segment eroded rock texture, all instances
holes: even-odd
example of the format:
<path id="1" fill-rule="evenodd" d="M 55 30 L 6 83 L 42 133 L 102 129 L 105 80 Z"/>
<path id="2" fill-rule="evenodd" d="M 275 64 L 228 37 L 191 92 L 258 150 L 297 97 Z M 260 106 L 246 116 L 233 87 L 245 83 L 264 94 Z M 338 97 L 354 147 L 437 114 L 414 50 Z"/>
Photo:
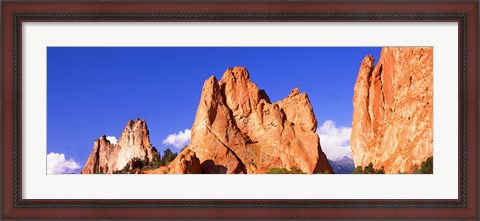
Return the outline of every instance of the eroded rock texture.
<path id="1" fill-rule="evenodd" d="M 227 69 L 220 82 L 213 76 L 206 80 L 203 87 L 201 97 L 192 131 L 190 143 L 186 149 L 193 151 L 200 161 L 202 173 L 266 173 L 270 168 L 286 167 L 284 168 L 296 167 L 307 173 L 320 173 L 332 170 L 320 146 L 319 138 L 316 133 L 317 121 L 307 95 L 299 92 L 299 89 L 293 89 L 290 94 L 282 101 L 271 103 L 265 91 L 259 89 L 250 79 L 248 71 L 242 67 L 236 67 Z"/>
<path id="2" fill-rule="evenodd" d="M 82 171 L 82 174 L 90 174 L 99 172 L 104 173 L 112 173 L 115 171 L 123 169 L 127 163 L 128 163 L 134 158 L 144 159 L 148 158 L 151 162 L 153 158 L 153 153 L 157 151 L 151 145 L 149 137 L 149 133 L 146 122 L 143 120 L 137 119 L 135 122 L 131 120 L 128 122 L 120 137 L 120 138 L 116 144 L 112 144 L 107 140 L 105 135 L 95 140 L 93 149 Z"/>
<path id="3" fill-rule="evenodd" d="M 415 165 L 420 167 L 422 162 L 433 155 L 433 47 L 384 47 L 381 52 L 380 58 L 375 68 L 373 56 L 366 56 L 361 64 L 354 90 L 354 96 L 353 101 L 354 109 L 350 144 L 355 166 L 365 166 L 372 162 L 375 168 L 385 167 L 385 173 L 412 172 Z"/>

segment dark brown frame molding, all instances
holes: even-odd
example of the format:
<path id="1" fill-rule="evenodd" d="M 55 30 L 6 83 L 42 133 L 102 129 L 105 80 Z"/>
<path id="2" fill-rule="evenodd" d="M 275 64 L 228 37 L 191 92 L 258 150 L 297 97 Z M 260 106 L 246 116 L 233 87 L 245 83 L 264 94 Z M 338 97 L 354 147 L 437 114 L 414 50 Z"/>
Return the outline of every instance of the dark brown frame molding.
<path id="1" fill-rule="evenodd" d="M 478 24 L 479 2 L 475 0 L 459 1 L 389 1 L 385 2 L 373 1 L 282 1 L 278 2 L 262 1 L 237 3 L 224 1 L 220 2 L 197 1 L 193 2 L 137 1 L 42 1 L 2 1 L 2 81 L 1 86 L 2 96 L 1 133 L 2 157 L 2 219 L 20 218 L 25 219 L 37 218 L 50 219 L 56 218 L 103 219 L 128 218 L 132 219 L 145 218 L 293 218 L 301 219 L 310 218 L 437 218 L 478 219 L 478 134 L 479 130 L 478 113 Z M 22 61 L 21 28 L 24 21 L 49 21 L 53 22 L 72 21 L 127 21 L 140 22 L 163 21 L 214 21 L 218 22 L 229 21 L 256 22 L 270 21 L 287 22 L 303 21 L 328 22 L 386 21 L 401 22 L 427 21 L 432 22 L 452 21 L 459 23 L 459 57 L 458 61 L 459 95 L 459 131 L 458 200 L 253 200 L 54 200 L 27 200 L 21 198 L 22 150 Z"/>

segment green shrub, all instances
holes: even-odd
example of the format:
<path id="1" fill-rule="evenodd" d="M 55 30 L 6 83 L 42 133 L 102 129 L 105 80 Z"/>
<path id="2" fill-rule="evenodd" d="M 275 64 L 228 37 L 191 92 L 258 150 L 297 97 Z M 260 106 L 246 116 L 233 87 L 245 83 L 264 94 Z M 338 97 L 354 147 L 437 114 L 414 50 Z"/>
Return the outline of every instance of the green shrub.
<path id="1" fill-rule="evenodd" d="M 93 174 L 104 174 L 103 170 L 104 169 L 100 166 L 98 170 L 99 171 L 97 171 Z"/>
<path id="2" fill-rule="evenodd" d="M 165 166 L 167 165 L 176 158 L 178 154 L 173 152 L 168 148 L 164 151 L 164 154 L 162 158 L 159 153 L 154 148 L 152 160 L 150 160 L 147 158 L 141 159 L 136 157 L 131 160 L 125 165 L 123 169 L 112 172 L 115 174 L 131 174 L 135 173 L 138 168 L 141 172 L 142 171 L 159 168 L 161 166 Z"/>
<path id="3" fill-rule="evenodd" d="M 353 174 L 383 174 L 385 173 L 383 165 L 380 169 L 376 170 L 373 166 L 373 164 L 371 161 L 366 167 L 358 166 L 356 167 L 352 173 Z"/>
<path id="4" fill-rule="evenodd" d="M 290 167 L 290 170 L 289 170 L 285 168 L 272 168 L 267 171 L 267 174 L 306 174 L 303 171 L 296 167 Z"/>
<path id="5" fill-rule="evenodd" d="M 161 165 L 159 166 L 165 166 L 167 165 L 176 158 L 178 154 L 177 153 L 173 153 L 168 147 L 164 152 L 163 156 L 160 160 L 159 164 Z"/>
<path id="6" fill-rule="evenodd" d="M 416 174 L 433 174 L 433 156 L 428 158 L 427 159 L 427 160 L 423 162 L 422 163 L 421 168 L 419 168 L 416 166 L 415 165 L 413 173 Z"/>
<path id="7" fill-rule="evenodd" d="M 148 167 L 151 169 L 155 169 L 161 166 L 160 163 L 160 153 L 159 153 L 156 151 L 154 151 L 153 154 L 152 161 L 148 163 Z"/>
<path id="8" fill-rule="evenodd" d="M 433 174 L 433 157 L 429 157 L 428 159 L 423 162 L 420 168 L 417 167 L 419 166 L 414 166 L 414 169 L 413 174 Z M 365 167 L 359 166 L 356 167 L 352 173 L 355 174 L 383 174 L 385 173 L 383 165 L 379 170 L 374 169 L 372 163 L 371 163 Z M 398 174 L 406 174 L 399 171 L 398 170 Z"/>
<path id="9" fill-rule="evenodd" d="M 305 174 L 302 170 L 296 167 L 290 167 L 290 169 L 289 173 L 292 174 Z"/>
<path id="10" fill-rule="evenodd" d="M 288 172 L 289 171 L 285 168 L 272 168 L 266 173 L 269 174 L 287 174 Z"/>

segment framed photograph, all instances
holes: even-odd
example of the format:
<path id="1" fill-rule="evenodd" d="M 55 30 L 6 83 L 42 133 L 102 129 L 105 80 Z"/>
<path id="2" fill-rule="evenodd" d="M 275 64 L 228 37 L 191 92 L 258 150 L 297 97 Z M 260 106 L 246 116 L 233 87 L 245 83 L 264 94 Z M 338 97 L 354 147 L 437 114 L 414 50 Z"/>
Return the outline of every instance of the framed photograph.
<path id="1" fill-rule="evenodd" d="M 2 219 L 54 219 L 65 218 L 88 219 L 195 219 L 258 219 L 262 218 L 279 219 L 393 219 L 452 218 L 478 220 L 478 1 L 389 2 L 365 1 L 356 2 L 310 1 L 256 1 L 241 3 L 230 1 L 147 1 L 143 2 L 129 1 L 3 1 L 2 6 Z"/>

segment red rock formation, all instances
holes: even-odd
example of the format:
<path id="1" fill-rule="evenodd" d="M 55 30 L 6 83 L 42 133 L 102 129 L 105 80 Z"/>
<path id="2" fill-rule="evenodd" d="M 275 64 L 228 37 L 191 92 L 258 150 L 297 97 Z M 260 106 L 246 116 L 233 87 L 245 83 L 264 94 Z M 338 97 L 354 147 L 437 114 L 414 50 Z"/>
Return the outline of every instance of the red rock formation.
<path id="1" fill-rule="evenodd" d="M 248 71 L 242 67 L 236 67 L 227 69 L 220 82 L 213 76 L 206 80 L 203 87 L 201 97 L 192 131 L 191 142 L 187 148 L 195 152 L 201 163 L 202 173 L 266 173 L 269 169 L 279 167 L 296 167 L 307 173 L 315 173 L 327 171 L 333 172 L 320 146 L 319 138 L 316 132 L 317 122 L 308 97 L 305 93 L 300 94 L 298 89 L 292 90 L 291 94 L 282 101 L 271 103 L 266 93 L 251 82 Z"/>
<path id="2" fill-rule="evenodd" d="M 143 159 L 147 158 L 151 161 L 153 158 L 153 153 L 157 151 L 152 146 L 150 142 L 148 129 L 145 121 L 138 119 L 134 122 L 130 120 L 123 131 L 119 140 L 116 144 L 111 144 L 104 135 L 95 140 L 93 149 L 82 171 L 82 174 L 89 174 L 98 172 L 107 173 L 112 173 L 115 171 L 123 169 L 125 165 L 135 158 Z"/>
<path id="3" fill-rule="evenodd" d="M 202 173 L 199 159 L 197 158 L 195 153 L 187 148 L 185 148 L 171 163 L 166 166 L 162 166 L 156 169 L 144 171 L 145 174 L 198 174 Z"/>
<path id="4" fill-rule="evenodd" d="M 352 131 L 350 143 L 355 166 L 365 166 L 372 162 L 375 168 L 385 167 L 385 173 L 412 172 L 415 165 L 420 166 L 428 157 L 433 156 L 433 47 L 387 47 L 382 49 L 381 56 L 375 68 L 373 56 L 366 56 L 361 64 L 354 90 L 353 104 L 354 108 L 352 124 Z"/>

